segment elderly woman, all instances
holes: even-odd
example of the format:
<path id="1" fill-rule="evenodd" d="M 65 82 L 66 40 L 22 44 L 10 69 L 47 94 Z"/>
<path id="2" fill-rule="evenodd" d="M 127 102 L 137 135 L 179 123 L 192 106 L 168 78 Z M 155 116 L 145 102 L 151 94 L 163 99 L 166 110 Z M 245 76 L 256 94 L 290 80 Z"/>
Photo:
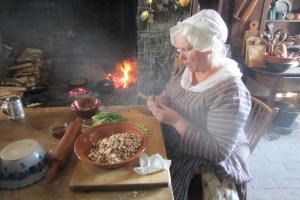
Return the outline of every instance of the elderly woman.
<path id="1" fill-rule="evenodd" d="M 241 80 L 241 74 L 236 62 L 228 58 L 227 53 L 228 47 L 225 43 L 228 32 L 226 25 L 219 14 L 213 10 L 204 10 L 170 28 L 170 36 L 172 44 L 180 51 L 179 58 L 184 62 L 178 66 L 164 90 L 159 96 L 152 96 L 148 97 L 157 102 L 156 104 L 148 100 L 147 105 L 157 119 L 162 123 L 168 159 L 172 160 L 170 170 L 175 199 L 182 200 L 188 198 L 188 188 L 193 177 L 197 172 L 202 175 L 203 199 L 239 199 L 245 199 L 246 185 L 251 179 L 248 167 L 250 152 L 247 138 L 243 129 L 251 108 L 251 100 L 249 92 Z"/>

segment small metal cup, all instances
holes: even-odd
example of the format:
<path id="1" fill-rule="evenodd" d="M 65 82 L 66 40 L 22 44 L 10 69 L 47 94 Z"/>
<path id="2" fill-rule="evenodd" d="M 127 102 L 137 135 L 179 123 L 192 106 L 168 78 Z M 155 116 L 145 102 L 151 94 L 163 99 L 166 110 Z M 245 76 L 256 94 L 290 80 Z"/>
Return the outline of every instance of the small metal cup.
<path id="1" fill-rule="evenodd" d="M 2 112 L 7 115 L 8 115 L 8 119 L 13 120 L 18 120 L 24 118 L 26 115 L 21 99 L 19 96 L 17 96 L 13 97 L 5 98 L 3 103 L 1 107 Z"/>

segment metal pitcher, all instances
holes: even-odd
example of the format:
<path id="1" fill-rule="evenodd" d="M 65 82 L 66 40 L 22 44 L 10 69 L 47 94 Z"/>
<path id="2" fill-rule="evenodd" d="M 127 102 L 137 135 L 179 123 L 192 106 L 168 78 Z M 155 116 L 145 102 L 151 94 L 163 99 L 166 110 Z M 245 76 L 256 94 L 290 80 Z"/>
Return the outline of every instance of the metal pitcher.
<path id="1" fill-rule="evenodd" d="M 19 96 L 17 96 L 13 97 L 5 98 L 3 103 L 1 107 L 2 112 L 7 115 L 8 115 L 8 119 L 13 120 L 18 120 L 24 118 L 26 115 L 21 99 Z"/>

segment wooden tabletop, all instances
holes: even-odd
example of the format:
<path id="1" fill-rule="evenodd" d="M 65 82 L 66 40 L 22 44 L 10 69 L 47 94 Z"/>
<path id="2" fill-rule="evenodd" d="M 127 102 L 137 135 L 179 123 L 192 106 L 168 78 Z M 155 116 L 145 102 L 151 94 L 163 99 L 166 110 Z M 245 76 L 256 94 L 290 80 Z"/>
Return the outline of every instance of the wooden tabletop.
<path id="1" fill-rule="evenodd" d="M 119 191 L 109 191 L 105 192 L 101 191 L 81 192 L 74 192 L 69 189 L 69 184 L 79 158 L 73 152 L 66 166 L 56 177 L 52 182 L 47 183 L 45 179 L 29 187 L 17 190 L 13 190 L 9 191 L 0 189 L 0 193 L 1 199 L 83 199 L 107 199 L 111 200 L 130 199 L 167 199 L 165 200 L 173 199 L 172 186 L 156 189 L 131 191 L 133 190 Z M 53 138 L 48 129 L 50 125 L 59 122 L 65 122 L 69 123 L 75 120 L 77 116 L 73 113 L 69 107 L 49 107 L 47 108 L 24 108 L 27 115 L 24 119 L 15 121 L 9 120 L 7 116 L 1 112 L 0 117 L 0 150 L 12 142 L 24 139 L 32 139 L 36 140 L 46 148 L 50 155 L 53 155 L 54 151 L 60 140 Z M 122 109 L 131 108 L 135 109 L 146 115 L 150 115 L 150 113 L 146 106 L 136 105 L 130 106 L 103 106 L 101 110 L 114 112 Z M 82 131 L 86 130 L 84 127 Z"/>

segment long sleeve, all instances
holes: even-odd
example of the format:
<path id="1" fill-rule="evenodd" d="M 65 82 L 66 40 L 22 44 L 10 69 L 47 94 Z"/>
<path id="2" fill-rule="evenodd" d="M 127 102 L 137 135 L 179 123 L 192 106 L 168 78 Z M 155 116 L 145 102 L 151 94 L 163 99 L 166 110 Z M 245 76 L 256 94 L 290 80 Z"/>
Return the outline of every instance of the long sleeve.
<path id="1" fill-rule="evenodd" d="M 203 92 L 193 92 L 183 89 L 180 84 L 181 77 L 183 69 L 179 69 L 172 77 L 161 95 L 169 98 L 171 102 L 171 107 L 189 121 L 180 143 L 180 151 L 185 154 L 203 158 L 205 159 L 205 165 L 200 169 L 203 173 L 209 171 L 218 171 L 222 176 L 233 180 L 237 183 L 249 181 L 251 177 L 247 167 L 250 154 L 247 138 L 243 130 L 251 107 L 251 100 L 249 92 L 240 79 L 236 77 L 232 77 L 222 80 Z"/>

